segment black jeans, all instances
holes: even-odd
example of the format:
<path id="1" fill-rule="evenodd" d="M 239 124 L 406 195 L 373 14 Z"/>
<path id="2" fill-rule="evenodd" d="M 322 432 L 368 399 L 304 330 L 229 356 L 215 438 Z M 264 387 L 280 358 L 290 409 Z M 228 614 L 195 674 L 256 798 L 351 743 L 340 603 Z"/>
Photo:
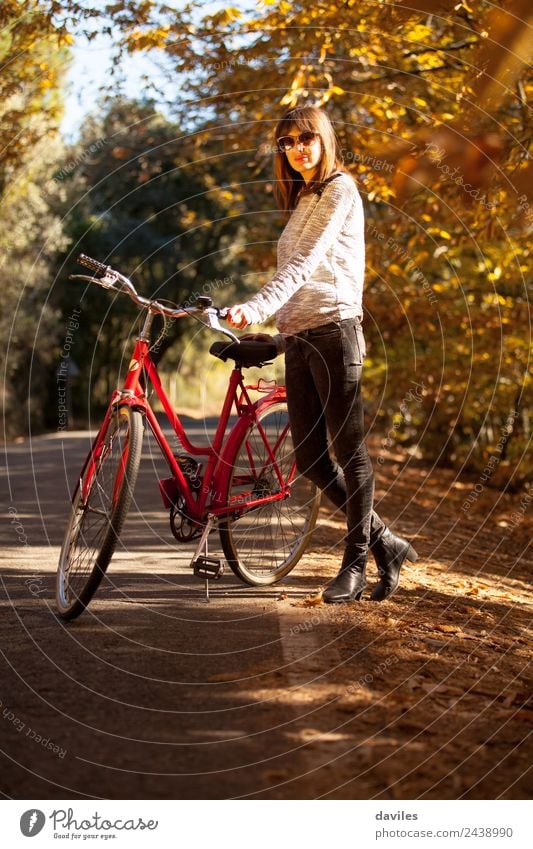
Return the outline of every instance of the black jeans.
<path id="1" fill-rule="evenodd" d="M 364 440 L 364 417 L 361 393 L 361 375 L 366 351 L 361 323 L 357 318 L 323 325 L 293 336 L 286 336 L 285 349 L 287 400 L 298 471 L 317 484 L 336 506 L 344 511 L 347 517 L 347 531 L 344 563 L 367 553 L 368 549 L 383 533 L 385 525 L 373 509 L 374 481 L 372 466 Z M 328 432 L 335 455 L 335 460 L 329 455 Z"/>

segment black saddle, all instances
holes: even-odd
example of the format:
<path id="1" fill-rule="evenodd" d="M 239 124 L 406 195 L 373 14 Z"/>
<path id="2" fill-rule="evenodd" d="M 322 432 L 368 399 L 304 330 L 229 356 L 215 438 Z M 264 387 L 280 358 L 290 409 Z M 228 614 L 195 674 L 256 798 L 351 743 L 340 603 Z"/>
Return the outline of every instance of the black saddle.
<path id="1" fill-rule="evenodd" d="M 275 343 L 251 340 L 244 340 L 238 343 L 221 341 L 213 343 L 210 349 L 210 353 L 214 356 L 224 361 L 230 359 L 234 360 L 238 367 L 261 367 L 271 362 L 278 354 Z"/>

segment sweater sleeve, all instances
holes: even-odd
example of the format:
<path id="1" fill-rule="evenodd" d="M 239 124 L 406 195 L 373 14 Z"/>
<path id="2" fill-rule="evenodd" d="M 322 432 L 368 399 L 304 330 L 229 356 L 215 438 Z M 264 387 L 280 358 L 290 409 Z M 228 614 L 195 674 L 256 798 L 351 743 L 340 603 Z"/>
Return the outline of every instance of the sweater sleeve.
<path id="1" fill-rule="evenodd" d="M 258 293 L 244 304 L 252 323 L 263 322 L 276 313 L 292 296 L 301 287 L 307 282 L 341 231 L 358 192 L 352 180 L 333 180 L 324 190 L 309 218 L 287 261 L 277 271 L 274 277 Z"/>

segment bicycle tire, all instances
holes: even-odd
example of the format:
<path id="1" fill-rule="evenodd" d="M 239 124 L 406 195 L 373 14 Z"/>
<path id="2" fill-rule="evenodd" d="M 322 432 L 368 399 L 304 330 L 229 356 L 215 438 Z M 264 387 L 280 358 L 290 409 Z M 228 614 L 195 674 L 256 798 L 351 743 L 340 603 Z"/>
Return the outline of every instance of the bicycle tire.
<path id="1" fill-rule="evenodd" d="M 56 586 L 56 604 L 59 615 L 65 619 L 74 619 L 82 613 L 95 593 L 111 560 L 131 502 L 140 464 L 144 426 L 142 414 L 124 405 L 112 413 L 102 441 L 96 440 L 86 462 L 72 502 L 71 514 L 60 553 Z M 84 505 L 82 501 L 83 492 L 87 493 Z"/>
<path id="2" fill-rule="evenodd" d="M 220 523 L 219 530 L 222 547 L 229 566 L 238 577 L 249 585 L 262 586 L 274 584 L 287 575 L 299 561 L 307 546 L 316 523 L 321 494 L 314 483 L 296 472 L 293 449 L 286 402 L 273 402 L 258 414 L 258 420 L 265 432 L 284 479 L 291 482 L 291 492 L 288 498 L 265 503 L 241 514 L 234 514 Z M 226 496 L 226 503 L 241 503 L 251 489 L 252 497 L 273 494 L 280 491 L 280 485 L 259 428 L 254 422 L 244 436 L 235 453 Z"/>

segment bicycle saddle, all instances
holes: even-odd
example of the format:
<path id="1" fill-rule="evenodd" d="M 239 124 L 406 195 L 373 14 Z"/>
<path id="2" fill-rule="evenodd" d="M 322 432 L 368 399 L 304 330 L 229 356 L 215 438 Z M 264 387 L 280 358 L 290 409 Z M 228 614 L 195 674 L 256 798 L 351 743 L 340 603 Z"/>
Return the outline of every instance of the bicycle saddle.
<path id="1" fill-rule="evenodd" d="M 277 350 L 274 343 L 251 340 L 245 340 L 239 343 L 219 341 L 215 342 L 210 348 L 210 353 L 214 356 L 224 361 L 229 359 L 233 359 L 238 367 L 260 367 L 272 361 L 277 355 Z"/>

